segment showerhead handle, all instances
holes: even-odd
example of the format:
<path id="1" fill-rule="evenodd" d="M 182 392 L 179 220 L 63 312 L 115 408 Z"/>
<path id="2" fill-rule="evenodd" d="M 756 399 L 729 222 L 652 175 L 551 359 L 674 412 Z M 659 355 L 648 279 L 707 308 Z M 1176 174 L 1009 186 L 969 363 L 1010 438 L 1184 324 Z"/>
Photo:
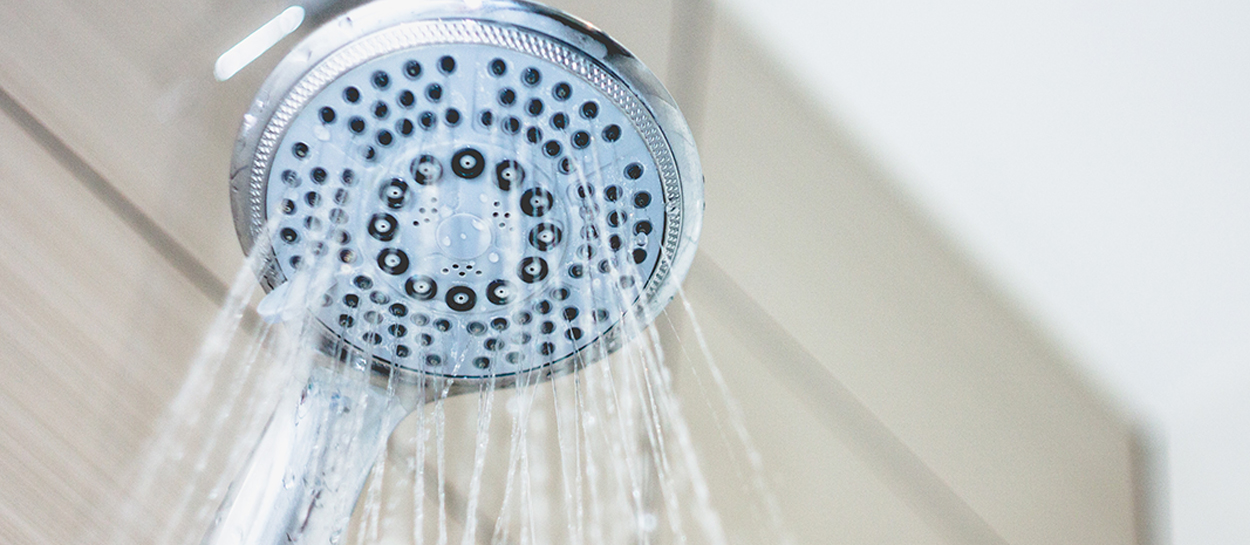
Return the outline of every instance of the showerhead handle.
<path id="1" fill-rule="evenodd" d="M 411 411 L 411 397 L 400 396 L 354 373 L 327 364 L 314 367 L 308 386 L 283 399 L 246 464 L 230 488 L 202 544 L 211 545 L 329 544 L 338 541 L 334 537 L 343 530 L 374 462 L 396 425 Z"/>

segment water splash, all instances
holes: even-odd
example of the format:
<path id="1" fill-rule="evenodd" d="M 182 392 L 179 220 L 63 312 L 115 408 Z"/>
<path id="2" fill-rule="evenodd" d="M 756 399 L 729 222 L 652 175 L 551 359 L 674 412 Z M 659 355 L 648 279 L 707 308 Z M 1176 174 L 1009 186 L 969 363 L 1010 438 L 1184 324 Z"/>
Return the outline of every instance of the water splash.
<path id="1" fill-rule="evenodd" d="M 635 308 L 643 286 L 613 258 L 598 261 L 604 276 L 574 284 L 593 300 L 625 311 L 618 326 L 551 376 L 547 370 L 517 374 L 514 383 L 496 379 L 491 369 L 471 392 L 458 394 L 456 379 L 428 376 L 414 382 L 374 362 L 342 339 L 328 339 L 310 306 L 334 290 L 341 266 L 327 253 L 312 252 L 300 275 L 290 279 L 260 304 L 261 314 L 275 323 L 242 320 L 256 290 L 253 275 L 261 258 L 249 259 L 237 275 L 231 293 L 139 467 L 133 501 L 126 503 L 114 542 L 192 543 L 209 527 L 218 503 L 239 501 L 227 485 L 242 467 L 254 467 L 256 459 L 281 455 L 306 467 L 284 468 L 275 494 L 310 494 L 287 502 L 311 512 L 298 527 L 269 529 L 268 536 L 297 541 L 321 535 L 334 542 L 472 544 L 729 543 L 709 489 L 657 327 L 645 321 Z M 680 299 L 726 411 L 725 416 L 752 470 L 749 479 L 765 505 L 775 541 L 788 542 L 774 498 L 767 492 L 761 463 L 687 300 Z M 570 199 L 565 213 L 589 215 L 584 246 L 586 255 L 613 256 L 620 242 L 595 233 L 610 233 L 603 192 L 589 191 L 580 202 Z M 509 328 L 520 358 L 544 358 L 538 339 L 558 309 L 548 309 L 532 320 Z M 604 172 L 575 169 L 571 173 L 582 187 L 605 187 Z M 339 319 L 346 323 L 370 323 L 369 311 L 354 307 Z M 445 368 L 470 365 L 468 352 L 452 352 Z M 293 436 L 269 440 L 270 431 L 293 424 Z M 361 197 L 345 210 L 356 216 L 368 213 Z M 267 442 L 249 456 L 268 420 Z M 530 161 L 534 149 L 516 147 L 513 155 Z M 226 542 L 236 535 L 217 533 L 205 543 Z M 445 202 L 455 196 L 433 187 L 431 194 Z M 400 428 L 384 450 L 381 445 L 394 425 Z M 500 213 L 519 213 L 516 202 L 508 202 Z M 292 450 L 292 441 L 306 441 L 307 452 Z M 381 346 L 394 354 L 398 341 L 388 339 Z M 591 165 L 607 160 L 590 148 Z M 229 509 L 215 519 L 218 526 L 230 517 Z M 613 353 L 601 361 L 591 361 L 592 354 Z M 323 210 L 317 218 L 327 224 L 332 220 Z"/>

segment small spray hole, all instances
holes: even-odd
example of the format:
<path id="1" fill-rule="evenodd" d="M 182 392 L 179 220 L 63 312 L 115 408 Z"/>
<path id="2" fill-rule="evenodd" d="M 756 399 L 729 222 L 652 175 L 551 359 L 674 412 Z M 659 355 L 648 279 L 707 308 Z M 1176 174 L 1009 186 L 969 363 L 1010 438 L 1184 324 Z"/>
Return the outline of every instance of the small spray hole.
<path id="1" fill-rule="evenodd" d="M 422 69 L 421 64 L 415 60 L 408 60 L 404 66 L 405 75 L 410 79 L 416 79 L 421 75 Z"/>
<path id="2" fill-rule="evenodd" d="M 492 125 L 493 121 L 493 113 L 487 110 L 483 110 L 479 115 L 479 121 L 483 126 L 488 127 Z"/>
<path id="3" fill-rule="evenodd" d="M 515 103 L 516 97 L 516 92 L 509 88 L 502 89 L 498 96 L 499 103 L 504 106 L 510 106 Z"/>
<path id="4" fill-rule="evenodd" d="M 402 106 L 406 108 L 413 106 L 415 102 L 415 96 L 412 92 L 408 90 L 404 90 L 399 94 L 398 99 L 398 103 Z"/>
<path id="5" fill-rule="evenodd" d="M 293 170 L 288 169 L 283 171 L 281 175 L 283 182 L 290 186 L 294 187 L 298 186 L 300 182 L 298 174 Z"/>
<path id="6" fill-rule="evenodd" d="M 611 124 L 602 131 L 602 135 L 605 141 L 612 142 L 616 142 L 621 136 L 621 128 L 615 124 Z"/>
<path id="7" fill-rule="evenodd" d="M 553 115 L 551 119 L 551 123 L 552 127 L 558 130 L 564 130 L 567 126 L 568 122 L 568 118 L 566 114 L 560 112 Z"/>
<path id="8" fill-rule="evenodd" d="M 456 62 L 454 58 L 450 56 L 444 56 L 440 58 L 439 65 L 439 70 L 445 74 L 450 74 L 454 72 L 456 68 Z"/>
<path id="9" fill-rule="evenodd" d="M 599 110 L 598 104 L 593 101 L 588 101 L 583 103 L 580 110 L 583 117 L 587 119 L 593 119 L 597 117 Z"/>
<path id="10" fill-rule="evenodd" d="M 405 118 L 400 120 L 397 124 L 397 130 L 401 135 L 406 136 L 411 135 L 415 128 L 415 126 L 411 120 Z"/>
<path id="11" fill-rule="evenodd" d="M 427 86 L 426 91 L 426 95 L 429 100 L 433 102 L 438 102 L 442 97 L 443 91 L 441 85 L 434 83 Z"/>
<path id="12" fill-rule="evenodd" d="M 527 104 L 526 111 L 532 116 L 537 116 L 541 115 L 544 109 L 544 105 L 541 100 L 536 98 L 530 100 Z"/>
<path id="13" fill-rule="evenodd" d="M 487 369 L 490 365 L 490 360 L 485 357 L 479 357 L 474 360 L 474 366 L 479 369 Z"/>
<path id="14" fill-rule="evenodd" d="M 350 169 L 345 169 L 342 173 L 341 178 L 343 185 L 348 186 L 354 185 L 355 181 L 355 173 Z"/>
<path id="15" fill-rule="evenodd" d="M 550 157 L 554 157 L 560 154 L 562 150 L 560 143 L 554 140 L 550 140 L 544 144 L 543 148 L 544 154 Z"/>
<path id="16" fill-rule="evenodd" d="M 383 146 L 389 146 L 393 141 L 393 135 L 389 131 L 385 130 L 380 130 L 377 134 L 376 138 L 378 143 Z"/>
<path id="17" fill-rule="evenodd" d="M 607 216 L 606 220 L 608 225 L 612 227 L 618 227 L 624 224 L 627 219 L 627 215 L 623 212 L 619 211 L 612 211 Z"/>
<path id="18" fill-rule="evenodd" d="M 297 232 L 293 229 L 289 228 L 285 228 L 281 230 L 280 235 L 283 240 L 288 243 L 293 243 L 297 241 L 299 237 Z"/>
<path id="19" fill-rule="evenodd" d="M 521 127 L 521 121 L 515 117 L 509 117 L 503 121 L 502 127 L 506 133 L 515 134 L 519 132 Z"/>
<path id="20" fill-rule="evenodd" d="M 530 127 L 526 133 L 526 137 L 528 141 L 535 144 L 542 140 L 542 134 L 541 130 L 536 127 Z"/>
<path id="21" fill-rule="evenodd" d="M 407 307 L 399 303 L 395 303 L 390 306 L 389 310 L 392 315 L 402 318 L 408 313 Z"/>
<path id="22" fill-rule="evenodd" d="M 288 199 L 284 199 L 282 203 L 282 210 L 285 215 L 290 215 L 294 214 L 297 210 L 296 204 L 292 200 Z"/>
<path id="23" fill-rule="evenodd" d="M 381 89 L 386 89 L 390 84 L 390 76 L 380 70 L 376 70 L 374 74 L 374 88 Z"/>
<path id="24" fill-rule="evenodd" d="M 374 105 L 373 110 L 373 114 L 376 118 L 381 119 L 385 118 L 389 113 L 389 109 L 386 103 L 381 101 L 377 101 Z"/>
<path id="25" fill-rule="evenodd" d="M 312 179 L 315 183 L 320 184 L 324 183 L 327 177 L 327 173 L 324 169 L 320 167 L 315 167 L 311 172 Z"/>
<path id="26" fill-rule="evenodd" d="M 419 123 L 423 129 L 430 129 L 434 125 L 436 118 L 433 112 L 426 111 L 421 114 L 419 118 Z"/>
<path id="27" fill-rule="evenodd" d="M 550 321 L 544 321 L 540 326 L 540 333 L 545 334 L 549 334 L 553 332 L 555 328 L 555 324 Z"/>
<path id="28" fill-rule="evenodd" d="M 572 144 L 575 149 L 584 149 L 590 144 L 590 135 L 585 131 L 577 131 L 572 138 Z"/>
<path id="29" fill-rule="evenodd" d="M 498 318 L 494 318 L 491 322 L 491 328 L 497 331 L 501 331 L 506 330 L 509 326 L 508 320 L 499 316 Z"/>
<path id="30" fill-rule="evenodd" d="M 553 96 L 558 100 L 563 101 L 568 99 L 571 97 L 572 91 L 571 87 L 568 83 L 560 82 L 553 87 Z"/>
<path id="31" fill-rule="evenodd" d="M 627 178 L 635 180 L 640 178 L 643 174 L 644 171 L 642 165 L 638 163 L 631 163 L 625 168 L 624 173 Z"/>
<path id="32" fill-rule="evenodd" d="M 365 122 L 362 118 L 358 117 L 352 117 L 349 121 L 349 127 L 351 131 L 358 134 L 364 131 L 366 126 Z"/>
<path id="33" fill-rule="evenodd" d="M 645 249 L 635 249 L 632 253 L 632 257 L 635 264 L 640 264 L 647 259 L 647 253 Z"/>
<path id="34" fill-rule="evenodd" d="M 357 103 L 360 99 L 360 93 L 358 89 L 354 86 L 350 86 L 345 89 L 343 93 L 343 97 L 347 102 L 352 103 Z"/>
<path id="35" fill-rule="evenodd" d="M 483 334 L 486 330 L 486 326 L 479 322 L 471 322 L 466 326 L 466 330 L 471 334 L 475 335 L 479 335 Z"/>
<path id="36" fill-rule="evenodd" d="M 644 208 L 650 204 L 652 200 L 650 194 L 644 191 L 640 191 L 634 195 L 634 203 L 635 207 L 640 208 Z"/>
<path id="37" fill-rule="evenodd" d="M 403 345 L 397 345 L 395 349 L 395 355 L 399 358 L 406 358 L 411 354 L 410 350 L 407 346 Z"/>
<path id="38" fill-rule="evenodd" d="M 302 159 L 306 157 L 309 153 L 309 149 L 308 145 L 302 142 L 298 142 L 293 146 L 292 150 L 295 157 Z"/>
<path id="39" fill-rule="evenodd" d="M 320 202 L 320 195 L 315 192 L 309 192 L 305 194 L 305 200 L 310 207 L 317 207 Z"/>
<path id="40" fill-rule="evenodd" d="M 455 126 L 459 124 L 461 120 L 461 114 L 457 109 L 451 108 L 446 111 L 444 118 L 446 123 L 451 126 Z"/>
<path id="41" fill-rule="evenodd" d="M 522 79 L 525 84 L 532 87 L 538 84 L 541 80 L 541 73 L 535 68 L 531 67 L 525 69 L 522 75 Z"/>
<path id="42" fill-rule="evenodd" d="M 320 109 L 320 117 L 323 123 L 329 124 L 335 121 L 336 115 L 335 111 L 329 107 L 324 107 Z"/>
<path id="43" fill-rule="evenodd" d="M 504 60 L 497 58 L 492 60 L 489 66 L 491 74 L 497 77 L 503 76 L 507 70 L 507 66 Z"/>

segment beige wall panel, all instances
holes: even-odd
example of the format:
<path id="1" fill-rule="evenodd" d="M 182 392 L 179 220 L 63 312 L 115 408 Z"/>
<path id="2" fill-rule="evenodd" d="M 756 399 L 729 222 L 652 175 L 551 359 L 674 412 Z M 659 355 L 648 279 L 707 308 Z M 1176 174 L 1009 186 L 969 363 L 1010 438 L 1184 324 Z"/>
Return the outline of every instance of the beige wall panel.
<path id="1" fill-rule="evenodd" d="M 707 214 L 701 249 L 741 288 L 856 396 L 994 530 L 1008 543 L 1129 543 L 1134 540 L 1129 426 L 1074 374 L 1061 354 L 979 277 L 893 189 L 893 185 L 858 148 L 727 16 L 716 27 L 700 144 L 707 178 Z"/>
<path id="2" fill-rule="evenodd" d="M 0 358 L 0 499 L 0 542 L 13 544 L 58 543 L 99 543 L 100 513 L 124 486 L 119 480 L 151 430 L 153 421 L 177 386 L 205 327 L 215 312 L 215 303 L 209 301 L 56 163 L 9 118 L 0 115 L 0 176 L 7 194 L 0 201 L 0 343 L 5 348 Z"/>
<path id="3" fill-rule="evenodd" d="M 209 2 L 181 3 L 158 1 L 78 3 L 52 0 L 45 2 L 3 2 L 7 25 L 0 38 L 0 85 L 105 178 L 220 277 L 229 279 L 241 259 L 232 225 L 225 188 L 229 160 L 238 121 L 263 73 L 253 69 L 226 83 L 217 83 L 211 74 L 216 56 L 279 10 L 278 3 Z"/>
<path id="4" fill-rule="evenodd" d="M 754 473 L 747 459 L 747 451 L 736 435 L 730 411 L 709 367 L 709 356 L 700 349 L 692 322 L 698 325 L 711 351 L 710 359 L 722 373 L 732 401 L 741 408 L 745 426 L 760 457 L 764 480 L 775 496 L 786 531 L 800 544 L 957 543 L 944 537 L 908 497 L 899 494 L 890 474 L 882 472 L 856 441 L 863 440 L 845 429 L 828 427 L 826 415 L 817 414 L 773 368 L 792 365 L 784 352 L 767 349 L 775 344 L 777 331 L 754 326 L 768 317 L 749 315 L 758 311 L 741 291 L 716 280 L 715 266 L 698 258 L 684 289 L 694 314 L 687 314 L 679 300 L 670 305 L 666 322 L 672 321 L 676 336 L 666 349 L 666 361 L 675 372 L 678 395 L 691 426 L 716 506 L 733 543 L 776 543 L 763 497 L 753 484 Z"/>

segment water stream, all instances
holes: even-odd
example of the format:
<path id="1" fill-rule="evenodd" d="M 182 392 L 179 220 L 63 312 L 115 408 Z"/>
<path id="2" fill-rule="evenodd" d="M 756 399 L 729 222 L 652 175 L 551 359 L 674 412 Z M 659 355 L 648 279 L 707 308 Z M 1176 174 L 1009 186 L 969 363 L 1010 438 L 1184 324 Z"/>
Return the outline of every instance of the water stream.
<path id="1" fill-rule="evenodd" d="M 438 316 L 426 316 L 414 289 L 403 307 L 362 274 L 347 240 L 370 236 L 336 229 L 347 218 L 382 217 L 376 199 L 405 199 L 383 164 L 333 177 L 318 166 L 309 185 L 293 175 L 273 197 L 308 216 L 274 217 L 260 241 L 275 233 L 304 250 L 291 259 L 291 276 L 261 300 L 255 275 L 262 256 L 244 262 L 181 387 L 155 429 L 130 478 L 131 494 L 116 507 L 114 543 L 195 544 L 213 526 L 207 545 L 315 534 L 335 543 L 438 544 L 725 544 L 743 542 L 726 533 L 702 465 L 720 460 L 722 452 L 749 461 L 744 476 L 766 516 L 770 541 L 787 542 L 776 500 L 768 490 L 763 464 L 750 439 L 742 414 L 714 360 L 688 300 L 682 294 L 656 323 L 645 323 L 636 308 L 643 286 L 628 250 L 647 255 L 651 225 L 623 241 L 612 214 L 640 214 L 652 197 L 623 206 L 598 165 L 629 162 L 591 147 L 585 151 L 587 168 L 569 167 L 568 193 L 546 198 L 568 233 L 543 222 L 529 232 L 528 245 L 542 246 L 542 236 L 571 239 L 564 247 L 587 273 L 552 272 L 559 280 L 551 290 L 540 282 L 518 313 L 456 329 Z M 516 222 L 534 201 L 465 190 L 466 183 L 423 184 L 412 224 L 458 226 L 465 245 L 479 227 L 457 208 L 469 208 L 498 229 L 491 256 L 425 229 L 404 244 L 481 257 L 476 270 L 456 264 L 442 270 L 447 285 L 489 266 L 516 272 L 523 263 L 527 226 Z M 702 401 L 717 408 L 733 437 L 721 445 L 697 445 L 676 391 L 674 365 L 694 365 L 715 384 Z M 508 374 L 524 361 L 546 361 L 561 337 L 581 339 L 582 327 L 608 330 L 562 368 Z M 357 348 L 365 343 L 398 359 L 411 357 L 409 369 L 474 370 L 485 378 L 461 379 L 393 372 Z M 497 165 L 537 165 L 537 148 L 495 130 L 482 148 L 510 158 Z M 337 321 L 341 331 L 351 331 L 356 345 L 327 335 L 327 309 L 351 297 Z M 289 527 L 248 530 L 249 520 L 265 521 L 271 505 L 282 505 Z M 243 472 L 251 482 L 280 472 L 280 486 L 246 488 L 235 478 Z M 322 162 L 347 153 L 328 141 L 312 152 Z M 456 151 L 447 143 L 421 141 L 413 149 Z M 416 170 L 430 155 L 396 158 Z M 492 359 L 480 356 L 483 341 Z M 675 346 L 681 358 L 665 355 Z"/>
<path id="2" fill-rule="evenodd" d="M 525 376 L 512 388 L 498 389 L 489 381 L 470 394 L 449 397 L 450 383 L 443 382 L 429 404 L 418 404 L 372 461 L 372 474 L 358 500 L 343 543 L 513 544 L 684 543 L 728 544 L 735 541 L 723 529 L 702 470 L 699 445 L 694 444 L 668 369 L 658 326 L 650 326 L 605 361 L 587 363 L 584 369 L 545 381 Z M 231 296 L 211 328 L 182 388 L 169 406 L 135 472 L 131 498 L 120 506 L 114 542 L 197 543 L 238 471 L 280 399 L 300 390 L 319 356 L 308 341 L 310 333 L 287 322 L 276 326 L 245 318 L 255 294 L 252 264 L 246 264 L 236 279 Z M 748 479 L 768 517 L 769 532 L 783 542 L 786 534 L 775 499 L 768 490 L 760 456 L 750 441 L 741 412 L 714 361 L 689 301 L 681 294 L 673 305 L 692 325 L 681 351 L 696 345 L 706 366 L 694 375 L 711 377 L 723 422 L 737 444 L 733 456 L 749 460 Z"/>

